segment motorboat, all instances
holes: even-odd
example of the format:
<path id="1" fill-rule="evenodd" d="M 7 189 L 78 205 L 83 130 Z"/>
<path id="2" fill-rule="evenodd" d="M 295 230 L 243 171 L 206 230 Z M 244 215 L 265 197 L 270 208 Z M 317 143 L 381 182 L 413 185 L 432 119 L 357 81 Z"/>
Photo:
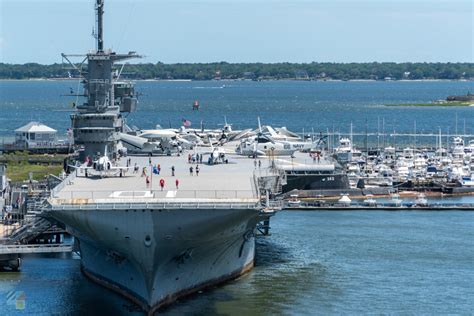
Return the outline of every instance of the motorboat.
<path id="1" fill-rule="evenodd" d="M 363 202 L 364 205 L 367 206 L 375 206 L 377 205 L 377 201 L 373 198 L 373 195 L 369 195 L 365 196 L 367 197 Z"/>
<path id="2" fill-rule="evenodd" d="M 338 200 L 338 203 L 344 206 L 348 206 L 350 205 L 352 201 L 351 200 L 348 196 L 349 195 L 345 194 Z"/>
<path id="3" fill-rule="evenodd" d="M 422 193 L 420 193 L 417 197 L 415 201 L 415 205 L 418 206 L 427 206 L 428 204 L 428 202 L 425 195 Z"/>
<path id="4" fill-rule="evenodd" d="M 291 194 L 289 200 L 288 198 L 287 205 L 290 207 L 299 207 L 301 204 L 301 202 L 298 197 L 300 197 L 296 194 Z"/>

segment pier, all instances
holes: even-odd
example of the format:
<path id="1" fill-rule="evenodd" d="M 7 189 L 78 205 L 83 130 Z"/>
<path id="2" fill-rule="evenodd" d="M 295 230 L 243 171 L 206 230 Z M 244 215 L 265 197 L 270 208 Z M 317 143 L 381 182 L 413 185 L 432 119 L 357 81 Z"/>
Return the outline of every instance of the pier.
<path id="1" fill-rule="evenodd" d="M 20 270 L 21 262 L 20 256 L 24 254 L 70 252 L 73 250 L 73 245 L 62 243 L 62 238 L 66 233 L 65 229 L 61 227 L 53 220 L 47 217 L 43 212 L 43 207 L 46 200 L 50 195 L 50 191 L 44 185 L 36 185 L 42 188 L 36 191 L 35 185 L 31 185 L 28 191 L 16 188 L 12 189 L 11 194 L 8 198 L 10 200 L 24 200 L 20 205 L 6 213 L 4 218 L 0 223 L 0 269 L 10 269 L 14 271 Z M 15 198 L 15 196 L 21 196 L 22 198 Z"/>
<path id="2" fill-rule="evenodd" d="M 424 205 L 417 205 L 414 203 L 403 203 L 399 205 L 394 205 L 394 203 L 386 202 L 378 202 L 369 204 L 362 202 L 352 202 L 349 204 L 340 203 L 337 201 L 325 201 L 305 202 L 302 201 L 298 204 L 286 203 L 284 210 L 321 211 L 474 211 L 474 203 L 431 203 Z"/>
<path id="3" fill-rule="evenodd" d="M 0 262 L 1 260 L 1 255 L 23 254 L 46 253 L 53 253 L 70 252 L 74 249 L 72 244 L 28 244 L 25 245 L 0 245 Z"/>

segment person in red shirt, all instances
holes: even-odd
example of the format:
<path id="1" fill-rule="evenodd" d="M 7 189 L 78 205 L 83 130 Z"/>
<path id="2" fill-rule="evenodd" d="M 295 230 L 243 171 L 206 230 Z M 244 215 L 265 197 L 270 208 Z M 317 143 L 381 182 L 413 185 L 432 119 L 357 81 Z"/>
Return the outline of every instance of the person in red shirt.
<path id="1" fill-rule="evenodd" d="M 161 191 L 163 191 L 165 183 L 164 179 L 162 179 L 164 178 L 160 179 L 159 184 L 160 182 Z"/>
<path id="2" fill-rule="evenodd" d="M 179 189 L 179 180 L 177 179 L 175 180 L 176 188 L 177 189 Z"/>

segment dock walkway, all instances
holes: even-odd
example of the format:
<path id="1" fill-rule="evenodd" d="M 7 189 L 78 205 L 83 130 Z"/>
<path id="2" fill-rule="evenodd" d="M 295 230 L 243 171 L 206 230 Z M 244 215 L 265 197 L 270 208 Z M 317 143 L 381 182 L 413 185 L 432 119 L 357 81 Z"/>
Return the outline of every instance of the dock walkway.
<path id="1" fill-rule="evenodd" d="M 34 245 L 0 245 L 0 255 L 20 254 L 41 253 L 53 253 L 70 252 L 74 249 L 72 244 L 36 244 Z"/>
<path id="2" fill-rule="evenodd" d="M 395 205 L 388 203 L 378 203 L 374 205 L 368 205 L 361 203 L 351 203 L 350 205 L 346 205 L 339 203 L 302 203 L 298 205 L 286 205 L 284 209 L 287 210 L 298 210 L 331 211 L 331 210 L 338 211 L 375 211 L 373 210 L 382 211 L 474 211 L 474 204 L 468 203 L 449 203 L 443 204 L 439 203 L 424 205 L 404 204 L 395 206 Z"/>

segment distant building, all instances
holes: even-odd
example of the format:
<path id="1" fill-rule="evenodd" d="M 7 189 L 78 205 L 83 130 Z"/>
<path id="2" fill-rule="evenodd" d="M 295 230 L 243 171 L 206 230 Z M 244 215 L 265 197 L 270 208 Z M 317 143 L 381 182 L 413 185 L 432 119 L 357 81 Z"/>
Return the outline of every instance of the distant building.
<path id="1" fill-rule="evenodd" d="M 299 80 L 308 80 L 309 78 L 309 76 L 306 70 L 296 70 L 295 73 L 295 78 Z"/>
<path id="2" fill-rule="evenodd" d="M 325 72 L 321 72 L 318 76 L 317 74 L 317 78 L 326 78 L 327 76 Z"/>
<path id="3" fill-rule="evenodd" d="M 243 76 L 244 79 L 248 79 L 252 80 L 256 79 L 256 76 L 254 72 L 245 72 L 244 71 Z"/>
<path id="4" fill-rule="evenodd" d="M 30 148 L 49 148 L 57 146 L 57 131 L 41 123 L 37 122 L 31 122 L 26 125 L 15 130 L 15 145 L 18 147 L 27 149 Z"/>

